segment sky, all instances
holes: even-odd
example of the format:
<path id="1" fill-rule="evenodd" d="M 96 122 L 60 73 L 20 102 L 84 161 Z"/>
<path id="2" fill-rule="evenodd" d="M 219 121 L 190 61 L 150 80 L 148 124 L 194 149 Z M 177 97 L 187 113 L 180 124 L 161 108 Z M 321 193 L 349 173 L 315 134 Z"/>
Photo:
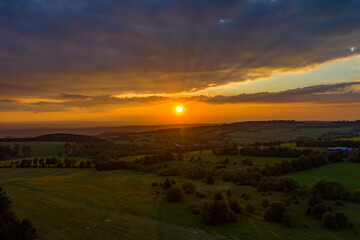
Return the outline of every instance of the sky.
<path id="1" fill-rule="evenodd" d="M 190 123 L 216 123 L 258 120 L 291 119 L 300 120 L 355 120 L 360 118 L 360 1 L 353 0 L 167 0 L 0 0 L 0 123 L 97 122 L 103 124 L 167 124 Z M 176 106 L 182 106 L 185 110 L 180 114 L 175 111 Z"/>

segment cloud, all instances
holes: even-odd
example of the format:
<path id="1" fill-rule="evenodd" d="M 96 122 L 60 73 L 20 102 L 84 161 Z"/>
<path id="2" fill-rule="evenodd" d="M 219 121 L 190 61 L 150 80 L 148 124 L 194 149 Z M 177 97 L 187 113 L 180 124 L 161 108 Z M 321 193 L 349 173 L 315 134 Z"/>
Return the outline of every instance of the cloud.
<path id="1" fill-rule="evenodd" d="M 17 102 L 17 100 L 11 99 L 1 99 L 0 97 L 0 103 L 13 103 Z"/>
<path id="2" fill-rule="evenodd" d="M 128 106 L 134 104 L 138 105 L 149 104 L 153 105 L 171 102 L 201 102 L 211 104 L 261 103 L 266 104 L 293 103 L 317 103 L 321 104 L 328 103 L 360 103 L 360 92 L 356 90 L 356 86 L 360 86 L 360 82 L 349 82 L 329 85 L 319 85 L 272 93 L 268 92 L 255 93 L 251 94 L 243 94 L 231 96 L 224 96 L 220 95 L 212 97 L 203 95 L 197 96 L 170 97 L 164 96 L 130 97 L 120 98 L 108 95 L 92 96 L 88 96 L 68 94 L 60 94 L 65 98 L 62 102 L 57 101 L 53 102 L 49 101 L 40 101 L 32 103 L 24 103 L 8 99 L 0 99 L 0 111 L 19 111 L 48 112 L 71 111 L 78 109 L 82 109 L 99 112 L 115 108 L 113 107 Z"/>
<path id="3" fill-rule="evenodd" d="M 121 1 L 85 0 L 71 1 L 5 0 L 0 3 L 0 76 L 0 83 L 3 87 L 3 92 L 9 96 L 30 95 L 44 95 L 56 92 L 70 92 L 76 95 L 113 95 L 125 92 L 152 93 L 189 91 L 246 80 L 254 76 L 267 76 L 275 69 L 290 70 L 297 69 L 352 55 L 359 54 L 360 20 L 360 4 L 358 0 L 325 0 L 313 1 L 279 0 L 275 1 L 263 0 L 213 0 L 203 1 L 181 0 L 147 0 Z M 352 52 L 349 47 L 354 47 Z"/>
<path id="4" fill-rule="evenodd" d="M 348 83 L 343 83 L 328 85 L 319 85 L 295 89 L 273 93 L 266 92 L 250 94 L 243 94 L 232 96 L 223 96 L 221 95 L 213 97 L 199 97 L 199 101 L 216 104 L 233 103 L 287 103 L 302 102 L 325 103 L 345 103 L 360 102 L 360 92 L 353 92 L 352 87 L 360 84 L 360 82 L 350 82 Z"/>

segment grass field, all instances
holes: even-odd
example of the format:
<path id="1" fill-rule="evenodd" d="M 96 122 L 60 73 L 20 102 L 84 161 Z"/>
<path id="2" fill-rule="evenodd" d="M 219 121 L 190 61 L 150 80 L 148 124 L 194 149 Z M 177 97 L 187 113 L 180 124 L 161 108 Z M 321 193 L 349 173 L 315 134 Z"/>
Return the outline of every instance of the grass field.
<path id="1" fill-rule="evenodd" d="M 297 147 L 295 143 L 284 143 L 280 145 L 282 146 L 280 147 L 287 147 L 296 149 L 300 150 L 305 149 L 311 149 L 315 151 L 322 152 L 327 151 L 327 148 L 325 147 Z"/>
<path id="2" fill-rule="evenodd" d="M 250 143 L 258 141 L 259 142 L 266 142 L 276 140 L 287 141 L 296 139 L 298 137 L 304 136 L 311 137 L 315 137 L 313 138 L 319 137 L 326 133 L 333 131 L 340 132 L 347 132 L 351 130 L 351 128 L 338 128 L 334 130 L 333 128 L 305 128 L 299 129 L 277 128 L 272 129 L 266 129 L 258 131 L 250 132 L 244 132 L 238 131 L 227 134 L 236 142 L 241 143 Z"/>
<path id="3" fill-rule="evenodd" d="M 345 140 L 356 141 L 360 141 L 360 136 L 356 137 L 348 138 L 344 138 L 341 140 Z"/>
<path id="4" fill-rule="evenodd" d="M 224 155 L 218 156 L 220 155 L 214 155 L 211 150 L 204 150 L 200 152 L 196 151 L 187 153 L 184 154 L 184 158 L 187 162 L 192 156 L 196 160 L 199 156 L 203 161 L 207 162 L 206 161 L 214 163 L 220 163 L 226 159 L 227 157 L 230 161 L 230 163 L 237 162 L 239 165 L 243 160 L 247 159 L 251 160 L 254 164 L 255 165 L 264 166 L 268 164 L 269 165 L 273 165 L 277 163 L 279 163 L 284 160 L 290 160 L 294 158 L 269 157 L 255 157 L 251 156 L 229 155 Z"/>
<path id="5" fill-rule="evenodd" d="M 349 230 L 326 230 L 320 225 L 320 221 L 305 215 L 306 201 L 301 201 L 300 205 L 292 205 L 291 210 L 297 215 L 295 229 L 287 229 L 281 224 L 265 222 L 262 217 L 262 211 L 259 203 L 262 197 L 259 193 L 249 186 L 239 187 L 233 184 L 217 180 L 214 185 L 207 185 L 199 181 L 195 182 L 197 189 L 205 193 L 208 199 L 216 191 L 226 189 L 232 189 L 234 198 L 240 199 L 241 193 L 245 192 L 251 194 L 250 202 L 255 208 L 255 212 L 252 216 L 241 214 L 237 222 L 217 227 L 202 224 L 199 216 L 193 215 L 186 209 L 189 204 L 197 204 L 201 201 L 193 196 L 186 196 L 184 203 L 167 203 L 164 199 L 164 195 L 156 193 L 160 188 L 150 186 L 151 182 L 155 181 L 159 182 L 163 179 L 153 174 L 144 174 L 127 171 L 117 171 L 97 172 L 93 169 L 0 169 L 1 186 L 6 190 L 13 201 L 13 207 L 19 217 L 28 217 L 38 230 L 42 239 L 163 239 L 281 239 L 285 240 L 315 239 L 337 239 L 359 239 Z M 357 227 L 360 223 L 360 204 L 346 203 L 344 210 Z M 275 191 L 269 200 L 278 200 L 284 196 Z M 186 180 L 178 178 L 173 178 L 179 183 Z M 243 208 L 248 201 L 240 200 Z M 308 224 L 311 228 L 303 228 L 304 224 Z"/>
<path id="6" fill-rule="evenodd" d="M 193 157 L 195 161 L 199 156 L 203 162 L 217 163 L 219 164 L 223 162 L 226 158 L 229 158 L 230 162 L 231 163 L 236 162 L 237 164 L 241 164 L 241 163 L 244 159 L 248 159 L 252 161 L 254 165 L 265 166 L 266 164 L 270 165 L 274 165 L 276 163 L 280 163 L 281 161 L 286 159 L 290 160 L 294 158 L 268 157 L 260 157 L 244 156 L 236 155 L 238 156 L 230 155 L 224 155 L 220 156 L 218 155 L 214 155 L 211 150 L 204 150 L 202 151 L 198 151 L 188 152 L 184 154 L 184 159 L 186 163 L 188 161 Z M 129 156 L 121 158 L 118 160 L 127 161 L 133 161 L 142 157 L 146 155 L 136 155 L 134 156 Z"/>
<path id="7" fill-rule="evenodd" d="M 360 163 L 343 162 L 339 163 L 329 164 L 324 166 L 303 171 L 291 174 L 291 176 L 298 180 L 301 184 L 308 185 L 312 184 L 316 179 L 320 179 L 340 181 L 350 188 L 355 189 L 360 188 Z"/>
<path id="8" fill-rule="evenodd" d="M 14 145 L 19 144 L 20 146 L 25 145 L 30 145 L 31 147 L 31 157 L 50 156 L 57 156 L 59 152 L 65 153 L 64 152 L 64 143 L 60 142 L 23 142 L 25 143 L 19 142 L 0 142 L 1 147 L 2 146 L 8 146 L 13 149 Z"/>

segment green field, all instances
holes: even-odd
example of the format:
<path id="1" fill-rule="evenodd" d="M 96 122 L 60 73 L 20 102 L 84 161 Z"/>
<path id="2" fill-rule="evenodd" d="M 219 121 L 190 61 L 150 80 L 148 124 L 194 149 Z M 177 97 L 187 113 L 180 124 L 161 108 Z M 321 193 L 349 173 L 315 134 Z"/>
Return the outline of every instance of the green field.
<path id="1" fill-rule="evenodd" d="M 256 190 L 248 186 L 238 186 L 217 180 L 215 185 L 207 185 L 199 181 L 195 182 L 198 189 L 206 194 L 208 199 L 215 191 L 226 189 L 233 189 L 233 197 L 241 200 L 243 210 L 247 201 L 240 199 L 241 194 L 245 192 L 251 194 L 250 202 L 255 208 L 254 215 L 240 214 L 237 222 L 217 227 L 202 224 L 199 216 L 191 214 L 187 209 L 188 204 L 197 204 L 201 201 L 193 196 L 186 196 L 184 203 L 167 203 L 164 199 L 164 195 L 155 193 L 162 190 L 158 187 L 151 187 L 150 183 L 154 181 L 159 182 L 163 179 L 153 174 L 144 174 L 127 171 L 116 171 L 98 172 L 92 169 L 0 169 L 1 186 L 6 190 L 13 201 L 13 207 L 19 217 L 28 217 L 38 230 L 42 239 L 169 239 L 282 239 L 286 240 L 309 239 L 359 239 L 349 230 L 326 230 L 321 226 L 320 221 L 305 215 L 306 201 L 301 201 L 300 205 L 291 205 L 291 211 L 297 215 L 295 229 L 287 229 L 283 224 L 264 222 L 262 215 L 262 210 L 259 203 L 262 197 Z M 345 203 L 346 208 L 341 209 L 347 213 L 357 227 L 360 223 L 360 204 Z M 274 192 L 272 196 L 267 196 L 272 200 L 278 200 L 284 196 L 280 193 Z M 178 184 L 185 180 L 178 178 L 174 178 Z M 303 228 L 305 223 L 311 228 Z"/>
<path id="2" fill-rule="evenodd" d="M 292 160 L 293 158 L 270 157 L 260 157 L 233 155 L 214 155 L 211 150 L 205 150 L 201 151 L 198 151 L 188 152 L 184 154 L 184 157 L 185 163 L 189 161 L 193 157 L 195 161 L 198 157 L 200 157 L 202 162 L 214 163 L 221 164 L 227 157 L 230 161 L 230 165 L 231 164 L 235 162 L 240 165 L 243 160 L 247 159 L 251 160 L 254 164 L 259 166 L 272 165 L 279 163 L 284 160 Z M 144 155 L 136 155 L 134 156 L 129 156 L 121 158 L 118 160 L 127 161 L 133 161 L 136 159 L 141 159 L 139 158 L 146 156 Z"/>
<path id="3" fill-rule="evenodd" d="M 229 155 L 214 155 L 211 150 L 204 150 L 200 152 L 196 151 L 187 153 L 184 154 L 184 158 L 186 162 L 187 161 L 192 157 L 194 157 L 195 161 L 199 156 L 201 158 L 203 162 L 220 163 L 224 161 L 227 157 L 230 161 L 230 163 L 237 162 L 235 163 L 240 164 L 243 160 L 247 159 L 251 160 L 254 164 L 255 165 L 264 166 L 268 164 L 269 165 L 273 165 L 277 163 L 279 163 L 284 160 L 292 160 L 293 158 L 271 157 L 255 157 L 251 156 Z"/>
<path id="4" fill-rule="evenodd" d="M 345 140 L 356 141 L 360 141 L 360 136 L 356 137 L 348 138 L 344 138 L 341 140 Z"/>
<path id="5" fill-rule="evenodd" d="M 25 145 L 30 145 L 31 147 L 31 157 L 50 156 L 57 156 L 59 152 L 65 153 L 64 152 L 64 143 L 60 142 L 0 142 L 0 146 L 8 146 L 11 148 L 15 147 L 14 146 L 14 145 L 19 144 L 20 146 Z"/>
<path id="6" fill-rule="evenodd" d="M 289 176 L 291 176 L 298 180 L 301 184 L 308 185 L 312 184 L 315 180 L 320 179 L 340 181 L 350 188 L 355 189 L 360 188 L 360 163 L 343 162 L 339 163 L 330 164 L 320 167 L 311 169 L 304 171 L 294 173 Z"/>
<path id="7" fill-rule="evenodd" d="M 275 128 L 271 129 L 266 129 L 253 131 L 243 132 L 239 131 L 228 133 L 228 136 L 232 138 L 234 142 L 241 143 L 250 143 L 258 141 L 259 142 L 265 142 L 277 140 L 286 141 L 293 140 L 299 137 L 304 136 L 316 138 L 321 136 L 334 130 L 333 128 L 302 128 L 298 129 L 284 128 Z M 351 130 L 351 128 L 347 128 L 339 128 L 335 129 L 336 132 L 347 132 Z"/>

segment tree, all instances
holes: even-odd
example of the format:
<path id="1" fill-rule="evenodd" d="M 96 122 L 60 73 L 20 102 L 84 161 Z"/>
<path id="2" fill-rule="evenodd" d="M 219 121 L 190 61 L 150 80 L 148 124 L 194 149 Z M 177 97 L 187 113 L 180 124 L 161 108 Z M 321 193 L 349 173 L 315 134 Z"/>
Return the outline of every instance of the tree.
<path id="1" fill-rule="evenodd" d="M 284 214 L 286 212 L 286 208 L 284 203 L 280 202 L 272 202 L 264 211 L 264 219 L 268 221 L 272 221 L 281 222 Z"/>
<path id="2" fill-rule="evenodd" d="M 170 189 L 172 186 L 172 184 L 168 178 L 166 178 L 163 185 L 163 189 L 166 190 Z"/>
<path id="3" fill-rule="evenodd" d="M 195 183 L 189 182 L 184 182 L 181 186 L 185 193 L 186 194 L 191 194 L 195 192 L 196 188 L 194 184 Z"/>
<path id="4" fill-rule="evenodd" d="M 86 163 L 86 168 L 91 168 L 91 161 L 87 160 Z"/>
<path id="5" fill-rule="evenodd" d="M 262 208 L 264 208 L 264 209 L 268 207 L 270 203 L 269 199 L 268 198 L 264 198 L 260 201 L 262 202 L 260 203 Z"/>
<path id="6" fill-rule="evenodd" d="M 319 204 L 317 204 L 313 206 L 312 211 L 312 215 L 313 215 L 318 218 L 321 218 L 322 217 L 324 213 L 329 211 L 329 207 L 323 203 Z"/>
<path id="7" fill-rule="evenodd" d="M 83 161 L 81 161 L 79 165 L 80 168 L 84 168 L 85 166 L 85 162 Z"/>
<path id="8" fill-rule="evenodd" d="M 231 220 L 231 211 L 227 203 L 223 200 L 203 200 L 200 205 L 200 215 L 204 223 L 212 225 L 221 225 Z"/>
<path id="9" fill-rule="evenodd" d="M 224 200 L 225 196 L 224 198 L 224 193 L 221 191 L 219 191 L 215 193 L 213 197 L 213 200 Z"/>
<path id="10" fill-rule="evenodd" d="M 166 196 L 166 200 L 169 202 L 182 202 L 184 197 L 184 190 L 183 192 L 182 188 L 176 186 L 172 186 L 167 192 Z"/>
<path id="11" fill-rule="evenodd" d="M 214 184 L 215 180 L 212 176 L 213 175 L 208 175 L 205 181 L 207 185 L 208 184 L 210 185 Z"/>
<path id="12" fill-rule="evenodd" d="M 290 177 L 286 176 L 279 178 L 278 189 L 279 191 L 288 192 L 294 191 L 296 189 L 300 187 L 300 184 L 294 179 Z"/>
<path id="13" fill-rule="evenodd" d="M 335 218 L 337 223 L 340 228 L 347 228 L 349 225 L 349 220 L 347 216 L 344 214 L 346 213 L 340 212 L 339 211 L 335 213 Z"/>
<path id="14" fill-rule="evenodd" d="M 351 200 L 356 202 L 360 202 L 360 189 L 357 189 L 353 191 L 351 195 Z"/>
<path id="15" fill-rule="evenodd" d="M 241 209 L 240 202 L 238 200 L 234 199 L 230 199 L 228 202 L 230 208 L 234 213 L 239 214 L 243 211 Z"/>
<path id="16" fill-rule="evenodd" d="M 76 160 L 73 158 L 65 158 L 64 161 L 65 167 L 68 168 L 72 168 L 76 166 Z"/>
<path id="17" fill-rule="evenodd" d="M 25 157 L 30 157 L 31 153 L 31 145 L 23 145 L 21 148 L 22 156 Z"/>
<path id="18" fill-rule="evenodd" d="M 11 201 L 4 191 L 0 188 L 0 239 L 9 240 L 32 240 L 37 238 L 37 234 L 35 229 L 29 221 L 25 219 L 21 221 L 17 219 L 14 213 L 11 208 Z"/>
<path id="19" fill-rule="evenodd" d="M 331 212 L 327 212 L 323 214 L 322 219 L 322 223 L 324 227 L 329 229 L 333 229 L 335 228 L 337 223 L 335 218 L 334 214 L 330 213 Z"/>

